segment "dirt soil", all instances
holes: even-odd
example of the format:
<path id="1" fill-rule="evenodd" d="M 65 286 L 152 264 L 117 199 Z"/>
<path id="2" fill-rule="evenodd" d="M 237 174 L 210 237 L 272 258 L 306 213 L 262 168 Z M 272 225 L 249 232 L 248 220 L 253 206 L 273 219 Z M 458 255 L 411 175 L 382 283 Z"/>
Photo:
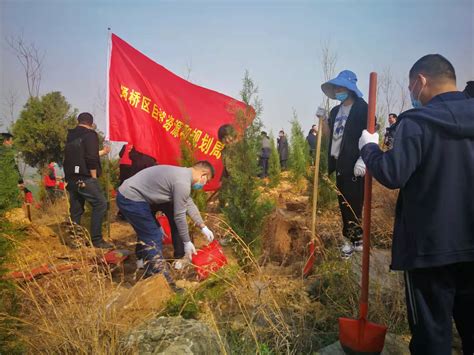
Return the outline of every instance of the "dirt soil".
<path id="1" fill-rule="evenodd" d="M 244 282 L 242 288 L 235 292 L 233 298 L 237 294 L 250 305 L 258 300 L 264 304 L 265 295 L 272 293 L 266 298 L 281 298 L 282 304 L 293 302 L 295 307 L 318 308 L 318 304 L 311 304 L 304 292 L 309 282 L 302 279 L 302 270 L 308 255 L 308 245 L 311 240 L 311 213 L 309 199 L 304 190 L 294 191 L 292 185 L 284 174 L 283 180 L 276 189 L 263 188 L 262 196 L 273 198 L 277 206 L 272 215 L 268 218 L 263 239 L 263 254 L 261 260 L 262 272 L 257 280 L 248 279 Z M 59 265 L 77 262 L 83 263 L 83 272 L 98 266 L 91 261 L 101 257 L 104 252 L 90 247 L 71 249 L 62 242 L 63 231 L 59 225 L 67 218 L 67 205 L 65 200 L 61 200 L 44 210 L 34 210 L 31 223 L 21 217 L 22 211 L 16 211 L 15 219 L 27 229 L 28 238 L 18 242 L 14 260 L 8 267 L 11 271 L 27 271 L 44 264 Z M 132 228 L 127 222 L 115 220 L 116 208 L 111 211 L 110 240 L 118 249 L 127 250 L 130 254 L 123 264 L 110 270 L 112 278 L 107 287 L 110 287 L 110 304 L 133 308 L 137 306 L 137 294 L 141 295 L 149 293 L 150 289 L 143 283 L 135 286 L 141 279 L 141 271 L 136 269 L 136 259 L 134 253 L 136 236 Z M 376 245 L 385 249 L 389 247 L 390 243 L 396 192 L 390 191 L 375 183 L 373 192 L 374 240 Z M 337 246 L 342 242 L 340 216 L 337 203 L 327 209 L 318 209 L 316 231 L 317 237 L 326 246 Z M 189 266 L 183 271 L 172 271 L 178 285 L 186 289 L 195 289 L 199 284 L 193 268 Z M 216 219 L 223 217 L 215 213 L 209 213 L 207 218 L 209 226 L 214 232 L 217 238 L 222 240 L 227 237 L 217 226 Z M 165 302 L 171 295 L 171 291 L 159 282 L 151 286 L 152 293 L 166 292 Z M 238 261 L 230 246 L 225 244 L 224 251 L 230 265 L 236 265 Z M 202 247 L 206 242 L 199 232 L 193 231 L 196 248 Z M 172 264 L 173 249 L 171 245 L 165 245 L 163 252 L 165 257 Z M 40 283 L 46 285 L 59 275 L 55 273 L 41 277 Z M 291 320 L 291 310 L 283 308 L 280 316 Z M 78 271 L 67 271 L 60 276 L 73 279 Z M 233 307 L 231 303 L 220 303 L 220 312 L 225 314 L 226 308 Z M 145 305 L 156 309 L 163 306 L 164 301 L 160 300 L 159 304 Z M 238 318 L 232 320 L 237 328 L 239 321 L 237 313 L 229 312 Z M 262 325 L 267 324 L 262 319 Z M 240 326 L 246 326 L 244 321 Z M 86 216 L 85 223 L 89 224 Z"/>

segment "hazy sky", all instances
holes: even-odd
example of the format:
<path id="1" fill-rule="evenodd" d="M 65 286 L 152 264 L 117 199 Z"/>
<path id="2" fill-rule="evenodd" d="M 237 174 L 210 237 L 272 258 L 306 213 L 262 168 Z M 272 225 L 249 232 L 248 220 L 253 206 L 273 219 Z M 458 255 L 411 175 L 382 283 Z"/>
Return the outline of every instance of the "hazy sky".
<path id="1" fill-rule="evenodd" d="M 0 0 L 0 67 L 1 71 L 0 110 L 3 120 L 9 116 L 5 100 L 13 90 L 19 97 L 17 111 L 23 105 L 27 97 L 26 84 L 20 64 L 8 48 L 5 38 L 22 34 L 26 41 L 33 42 L 45 53 L 41 94 L 60 90 L 74 108 L 94 113 L 101 129 L 105 128 L 104 115 L 101 105 L 105 97 L 107 38 L 107 27 L 140 51 L 178 75 L 186 77 L 187 67 L 191 68 L 190 78 L 192 82 L 237 98 L 242 85 L 242 78 L 247 68 L 258 87 L 264 107 L 263 121 L 267 129 L 276 132 L 282 128 L 288 129 L 294 107 L 306 132 L 314 119 L 314 112 L 323 99 L 321 90 L 322 74 L 320 60 L 321 44 L 330 40 L 332 50 L 337 53 L 337 72 L 346 69 L 354 70 L 359 79 L 359 89 L 367 96 L 369 73 L 390 67 L 395 80 L 406 80 L 408 70 L 417 59 L 428 53 L 441 53 L 452 62 L 457 72 L 459 89 L 463 89 L 466 81 L 474 79 L 474 0 L 415 0 L 249 1 L 97 1 L 50 0 L 17 1 Z"/>

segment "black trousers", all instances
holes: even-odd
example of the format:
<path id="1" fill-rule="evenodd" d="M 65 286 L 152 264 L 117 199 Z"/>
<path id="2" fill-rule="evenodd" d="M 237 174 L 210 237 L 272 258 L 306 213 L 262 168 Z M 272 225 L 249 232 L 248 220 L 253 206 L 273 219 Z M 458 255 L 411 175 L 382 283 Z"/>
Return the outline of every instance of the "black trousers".
<path id="1" fill-rule="evenodd" d="M 343 224 L 343 228 L 342 232 L 343 236 L 351 241 L 356 241 L 362 238 L 361 218 L 364 199 L 364 178 L 360 177 L 337 175 L 336 178 L 336 185 L 339 191 L 342 195 L 338 194 L 338 198 Z"/>
<path id="2" fill-rule="evenodd" d="M 153 215 L 156 215 L 156 212 L 160 211 L 164 213 L 166 216 L 170 225 L 172 237 L 173 246 L 174 250 L 174 258 L 177 259 L 184 257 L 185 253 L 184 248 L 184 244 L 179 234 L 174 218 L 174 211 L 173 202 L 168 203 L 155 205 L 151 206 L 152 211 Z"/>
<path id="3" fill-rule="evenodd" d="M 410 350 L 412 354 L 447 355 L 452 353 L 452 323 L 453 317 L 457 329 L 462 341 L 463 353 L 470 355 L 474 353 L 474 262 L 467 262 L 438 267 L 405 271 L 406 296 L 408 319 L 412 336 L 410 344 Z"/>
<path id="4" fill-rule="evenodd" d="M 259 165 L 261 168 L 260 178 L 264 178 L 268 176 L 269 158 L 265 157 L 260 157 L 259 161 Z"/>
<path id="5" fill-rule="evenodd" d="M 107 202 L 101 187 L 97 179 L 90 178 L 84 180 L 85 186 L 83 187 L 78 187 L 76 183 L 72 181 L 67 184 L 67 190 L 69 195 L 70 211 L 70 215 L 73 222 L 80 224 L 84 209 L 85 201 L 89 202 L 92 207 L 90 235 L 93 243 L 96 243 L 102 241 L 102 223 L 107 207 Z"/>

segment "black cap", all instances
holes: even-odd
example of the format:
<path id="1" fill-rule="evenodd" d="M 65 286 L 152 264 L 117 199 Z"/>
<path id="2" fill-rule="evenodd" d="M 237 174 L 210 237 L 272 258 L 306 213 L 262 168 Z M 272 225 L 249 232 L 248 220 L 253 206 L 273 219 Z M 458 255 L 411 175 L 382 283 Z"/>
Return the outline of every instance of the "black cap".
<path id="1" fill-rule="evenodd" d="M 2 137 L 4 140 L 7 139 L 13 138 L 13 135 L 11 133 L 5 132 L 0 134 L 2 135 Z"/>

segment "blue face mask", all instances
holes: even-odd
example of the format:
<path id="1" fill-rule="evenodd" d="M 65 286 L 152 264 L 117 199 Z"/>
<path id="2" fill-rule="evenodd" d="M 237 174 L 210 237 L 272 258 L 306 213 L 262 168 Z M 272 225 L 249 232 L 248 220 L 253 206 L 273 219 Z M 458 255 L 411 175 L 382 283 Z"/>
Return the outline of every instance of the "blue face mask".
<path id="1" fill-rule="evenodd" d="M 417 81 L 418 83 L 418 78 L 413 86 L 412 92 L 411 90 L 410 93 L 410 97 L 412 105 L 415 108 L 421 108 L 423 105 L 419 99 L 420 95 L 421 95 L 421 91 L 424 89 L 422 88 L 416 99 L 414 96 L 413 89 L 415 88 Z"/>
<path id="2" fill-rule="evenodd" d="M 205 183 L 203 183 L 201 182 L 204 176 L 202 176 L 199 181 L 195 183 L 192 185 L 192 189 L 197 190 L 199 190 L 203 188 L 203 187 L 207 182 L 207 177 Z"/>
<path id="3" fill-rule="evenodd" d="M 343 102 L 347 99 L 349 95 L 348 92 L 340 92 L 335 94 L 336 100 Z"/>
<path id="4" fill-rule="evenodd" d="M 192 189 L 197 190 L 201 190 L 203 188 L 204 184 L 200 183 L 196 183 L 192 185 Z"/>

